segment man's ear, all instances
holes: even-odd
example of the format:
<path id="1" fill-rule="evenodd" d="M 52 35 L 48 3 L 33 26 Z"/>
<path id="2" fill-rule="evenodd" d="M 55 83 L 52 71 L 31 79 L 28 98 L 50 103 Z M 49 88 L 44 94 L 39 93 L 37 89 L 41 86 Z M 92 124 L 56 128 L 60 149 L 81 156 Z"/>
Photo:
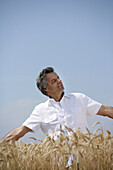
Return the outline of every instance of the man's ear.
<path id="1" fill-rule="evenodd" d="M 48 88 L 44 88 L 45 91 L 48 92 Z"/>

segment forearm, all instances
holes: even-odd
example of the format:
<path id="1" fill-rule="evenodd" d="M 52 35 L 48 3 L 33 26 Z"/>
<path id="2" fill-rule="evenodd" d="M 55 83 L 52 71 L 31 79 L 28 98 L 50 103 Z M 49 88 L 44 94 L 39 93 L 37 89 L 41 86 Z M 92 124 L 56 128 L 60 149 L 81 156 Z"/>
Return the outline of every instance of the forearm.
<path id="1" fill-rule="evenodd" d="M 6 141 L 13 140 L 13 141 L 17 141 L 19 138 L 23 136 L 21 130 L 20 126 L 19 128 L 17 128 L 8 133 L 3 139 Z"/>
<path id="2" fill-rule="evenodd" d="M 106 115 L 107 117 L 108 115 L 108 117 L 113 119 L 113 107 L 109 107 L 107 105 L 105 109 Z"/>
<path id="3" fill-rule="evenodd" d="M 11 141 L 16 141 L 20 138 L 24 136 L 27 132 L 31 131 L 31 130 L 24 126 L 21 126 L 13 130 L 9 133 L 3 138 L 4 141 L 8 141 L 13 140 Z"/>
<path id="4" fill-rule="evenodd" d="M 101 106 L 101 107 L 97 114 L 98 115 L 106 116 L 113 119 L 113 107 L 107 106 Z"/>

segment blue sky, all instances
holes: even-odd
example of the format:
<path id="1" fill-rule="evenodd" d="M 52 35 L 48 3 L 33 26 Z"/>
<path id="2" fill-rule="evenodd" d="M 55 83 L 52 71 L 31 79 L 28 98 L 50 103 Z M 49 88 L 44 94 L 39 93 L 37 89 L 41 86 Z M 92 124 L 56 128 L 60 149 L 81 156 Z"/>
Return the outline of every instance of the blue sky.
<path id="1" fill-rule="evenodd" d="M 26 0 L 19 0 L 21 1 L 13 0 L 0 0 L 0 109 L 1 107 L 0 116 L 0 138 L 13 129 L 21 125 L 31 113 L 35 106 L 41 102 L 46 101 L 47 97 L 43 96 L 36 87 L 36 79 L 39 72 L 44 68 L 48 66 L 54 67 L 56 72 L 59 74 L 64 84 L 66 92 L 79 92 L 84 93 L 90 97 L 100 102 L 104 105 L 113 106 L 113 0 L 79 0 L 81 1 L 73 0 L 32 0 L 34 1 Z M 110 130 L 113 136 L 113 120 L 97 116 L 93 119 L 88 117 L 89 127 L 96 121 L 101 121 L 104 128 Z M 44 138 L 44 135 L 40 131 L 35 134 L 37 138 Z M 23 138 L 23 140 L 28 141 L 28 136 L 34 136 L 30 133 Z"/>

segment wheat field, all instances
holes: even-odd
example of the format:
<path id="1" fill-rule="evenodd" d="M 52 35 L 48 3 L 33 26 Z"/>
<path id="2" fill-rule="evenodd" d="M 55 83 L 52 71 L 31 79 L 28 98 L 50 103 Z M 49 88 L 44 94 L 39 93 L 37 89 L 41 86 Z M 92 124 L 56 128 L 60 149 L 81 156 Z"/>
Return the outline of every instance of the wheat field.
<path id="1" fill-rule="evenodd" d="M 100 123 L 100 128 L 96 129 L 93 133 L 90 132 L 88 128 L 87 129 L 87 133 L 85 134 L 81 133 L 80 129 L 77 129 L 75 133 L 72 129 L 71 129 L 65 126 L 65 128 L 69 131 L 71 135 L 69 136 L 64 136 L 64 133 L 61 126 L 59 130 L 61 134 L 57 136 L 59 140 L 55 141 L 53 136 L 52 139 L 47 133 L 47 135 L 44 141 L 31 137 L 29 138 L 33 139 L 33 142 L 29 143 L 25 143 L 20 140 L 17 142 L 13 142 L 11 141 L 6 143 L 4 142 L 0 142 L 0 170 L 63 170 L 67 169 L 74 170 L 113 170 L 113 138 L 111 135 L 110 131 L 106 130 L 106 135 L 104 135 L 102 126 Z M 100 122 L 96 122 L 92 127 L 95 127 Z M 69 160 L 71 160 L 71 164 L 68 164 Z"/>

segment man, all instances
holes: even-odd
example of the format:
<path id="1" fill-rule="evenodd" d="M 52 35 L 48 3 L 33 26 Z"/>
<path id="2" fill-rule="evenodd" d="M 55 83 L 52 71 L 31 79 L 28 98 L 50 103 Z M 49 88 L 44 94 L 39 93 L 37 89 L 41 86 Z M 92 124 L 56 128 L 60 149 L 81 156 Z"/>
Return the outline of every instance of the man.
<path id="1" fill-rule="evenodd" d="M 66 94 L 64 91 L 64 87 L 59 77 L 54 71 L 53 67 L 48 67 L 44 69 L 40 73 L 37 79 L 37 86 L 40 91 L 45 95 L 49 97 L 49 99 L 44 103 L 42 103 L 35 107 L 35 108 L 29 118 L 19 127 L 10 132 L 10 133 L 3 138 L 3 140 L 7 141 L 11 140 L 16 141 L 27 133 L 30 132 L 36 132 L 40 127 L 44 133 L 48 133 L 51 134 L 53 130 L 58 131 L 60 125 L 64 126 L 65 125 L 75 130 L 80 127 L 83 132 L 85 132 L 87 125 L 86 115 L 92 116 L 99 115 L 106 116 L 113 119 L 113 107 L 105 106 L 93 100 L 85 95 L 80 93 L 76 93 Z"/>

